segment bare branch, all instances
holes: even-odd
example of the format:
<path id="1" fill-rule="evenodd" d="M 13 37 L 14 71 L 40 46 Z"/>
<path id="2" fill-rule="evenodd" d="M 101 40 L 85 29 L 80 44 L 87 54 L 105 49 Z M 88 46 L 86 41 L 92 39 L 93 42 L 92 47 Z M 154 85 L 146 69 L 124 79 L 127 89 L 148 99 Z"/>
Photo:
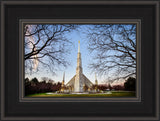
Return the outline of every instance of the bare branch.
<path id="1" fill-rule="evenodd" d="M 76 28 L 76 26 L 71 24 L 65 25 L 66 24 L 62 25 L 55 24 L 49 25 L 43 24 L 45 25 L 27 25 L 26 24 L 24 33 L 25 37 L 25 55 L 24 57 L 26 65 L 26 70 L 30 71 L 33 70 L 33 65 L 36 63 L 34 62 L 39 63 L 39 67 L 44 66 L 54 73 L 54 70 L 56 70 L 55 65 L 65 67 L 69 64 L 68 63 L 64 58 L 67 54 L 68 51 L 67 48 L 71 42 L 65 37 L 65 33 L 66 34 L 72 31 Z M 31 63 L 33 64 L 28 65 L 26 64 Z"/>
<path id="2" fill-rule="evenodd" d="M 99 75 L 108 75 L 108 78 L 113 78 L 110 80 L 115 80 L 121 78 L 127 78 L 128 76 L 135 75 L 136 71 L 136 26 L 135 24 L 125 25 L 120 24 L 114 25 L 116 24 L 112 25 L 111 24 L 109 25 L 98 25 L 90 29 L 86 34 L 89 40 L 89 44 L 88 49 L 89 47 L 90 52 L 94 53 L 94 56 L 93 61 L 89 66 L 92 71 L 98 71 Z"/>

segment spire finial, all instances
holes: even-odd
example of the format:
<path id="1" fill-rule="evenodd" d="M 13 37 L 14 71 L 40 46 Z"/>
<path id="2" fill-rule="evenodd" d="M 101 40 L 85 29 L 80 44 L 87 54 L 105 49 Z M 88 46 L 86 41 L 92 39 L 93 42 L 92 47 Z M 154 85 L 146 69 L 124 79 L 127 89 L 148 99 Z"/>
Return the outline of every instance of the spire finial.
<path id="1" fill-rule="evenodd" d="M 78 42 L 78 51 L 80 54 L 80 39 Z"/>

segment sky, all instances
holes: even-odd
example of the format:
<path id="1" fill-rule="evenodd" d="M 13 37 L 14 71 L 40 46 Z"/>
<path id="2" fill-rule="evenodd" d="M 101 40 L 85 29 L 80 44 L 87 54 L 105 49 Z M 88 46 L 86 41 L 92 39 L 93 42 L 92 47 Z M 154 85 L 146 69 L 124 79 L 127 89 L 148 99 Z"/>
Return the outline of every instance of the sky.
<path id="1" fill-rule="evenodd" d="M 65 72 L 65 83 L 67 83 L 76 73 L 77 60 L 78 46 L 78 41 L 80 41 L 80 46 L 81 56 L 82 62 L 83 74 L 85 74 L 88 79 L 94 83 L 95 83 L 95 72 L 91 72 L 91 71 L 88 67 L 89 63 L 92 61 L 91 54 L 87 48 L 88 44 L 87 40 L 82 32 L 74 31 L 72 33 L 67 36 L 73 44 L 70 46 L 71 51 L 69 55 L 68 55 L 66 59 L 71 63 L 66 69 L 62 70 L 56 71 L 56 75 L 54 75 L 45 71 L 41 70 L 41 71 L 30 75 L 26 74 L 25 77 L 29 77 L 29 79 L 31 79 L 35 77 L 41 80 L 41 77 L 47 77 L 52 79 L 53 80 L 58 81 L 62 81 L 63 77 L 63 73 Z M 97 79 L 99 80 L 99 83 L 102 83 L 103 78 L 97 75 Z"/>
<path id="2" fill-rule="evenodd" d="M 78 46 L 78 41 L 80 41 L 80 49 L 82 62 L 83 74 L 93 83 L 95 83 L 95 73 L 99 84 L 105 83 L 104 82 L 106 78 L 104 75 L 103 77 L 99 75 L 98 76 L 96 72 L 92 72 L 88 66 L 92 61 L 92 57 L 94 57 L 93 53 L 90 53 L 88 49 L 88 41 L 89 41 L 86 36 L 83 32 L 85 31 L 87 31 L 86 26 L 88 25 L 82 25 L 81 28 L 83 28 L 83 31 L 82 33 L 81 31 L 74 31 L 70 33 L 67 35 L 66 36 L 72 43 L 72 45 L 70 47 L 71 53 L 67 55 L 65 59 L 69 60 L 70 64 L 67 68 L 61 69 L 56 71 L 56 75 L 51 74 L 53 73 L 47 72 L 45 70 L 41 70 L 35 73 L 31 74 L 25 74 L 25 79 L 27 76 L 30 80 L 31 79 L 35 77 L 39 79 L 37 80 L 43 80 L 40 78 L 45 77 L 47 77 L 55 81 L 56 82 L 61 82 L 63 78 L 63 74 L 65 71 L 65 83 L 69 82 L 69 81 L 76 73 L 77 60 Z M 117 81 L 116 83 L 118 83 Z"/>

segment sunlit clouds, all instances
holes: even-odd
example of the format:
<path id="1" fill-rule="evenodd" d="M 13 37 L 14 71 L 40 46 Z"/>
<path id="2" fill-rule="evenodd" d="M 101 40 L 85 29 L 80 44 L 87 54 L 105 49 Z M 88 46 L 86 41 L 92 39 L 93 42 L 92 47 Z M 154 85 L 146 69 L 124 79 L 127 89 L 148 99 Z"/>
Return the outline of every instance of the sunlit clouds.
<path id="1" fill-rule="evenodd" d="M 25 38 L 26 38 L 27 43 L 28 42 L 27 46 L 28 44 L 28 49 L 29 47 L 31 52 L 33 48 L 34 52 L 36 52 L 36 46 L 34 46 L 35 42 L 33 36 L 26 36 Z M 34 63 L 32 63 L 33 65 L 32 64 L 33 70 L 37 70 L 38 64 L 39 64 L 38 57 L 37 59 L 38 54 L 36 54 L 34 55 L 33 56 L 32 62 Z M 32 31 L 32 30 L 34 27 L 34 25 L 26 25 L 26 26 L 28 29 L 28 31 L 26 31 L 26 35 L 27 35 L 31 34 L 28 32 Z"/>

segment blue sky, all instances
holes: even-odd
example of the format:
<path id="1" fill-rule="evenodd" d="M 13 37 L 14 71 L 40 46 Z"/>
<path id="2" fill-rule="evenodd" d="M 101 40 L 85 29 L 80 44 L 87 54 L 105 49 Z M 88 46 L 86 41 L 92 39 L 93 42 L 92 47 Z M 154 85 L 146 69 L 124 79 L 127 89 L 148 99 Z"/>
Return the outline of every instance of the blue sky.
<path id="1" fill-rule="evenodd" d="M 89 41 L 86 36 L 83 32 L 88 31 L 88 26 L 92 27 L 95 25 L 82 25 L 81 24 L 80 29 L 76 30 L 65 35 L 72 43 L 69 47 L 70 51 L 69 55 L 68 53 L 65 59 L 69 61 L 70 65 L 66 68 L 62 68 L 56 71 L 56 75 L 51 74 L 53 73 L 47 72 L 44 68 L 44 70 L 42 69 L 39 71 L 35 73 L 29 75 L 27 74 L 26 73 L 25 77 L 29 77 L 29 79 L 31 79 L 35 77 L 39 79 L 37 80 L 41 80 L 41 77 L 47 77 L 57 82 L 58 81 L 60 81 L 61 82 L 63 78 L 63 74 L 65 71 L 65 83 L 67 83 L 76 73 L 77 60 L 78 44 L 79 39 L 80 41 L 80 47 L 82 63 L 83 72 L 89 80 L 95 83 L 95 72 L 93 72 L 88 68 L 89 64 L 93 61 L 94 54 L 89 52 L 88 48 L 88 41 Z M 97 75 L 98 83 L 102 83 L 104 82 L 106 78 L 105 76 L 101 77 L 102 76 Z M 110 54 L 112 54 L 111 52 Z"/>
<path id="2" fill-rule="evenodd" d="M 80 41 L 80 47 L 82 62 L 83 73 L 94 83 L 95 81 L 95 72 L 91 72 L 91 71 L 88 67 L 89 64 L 92 60 L 91 56 L 95 56 L 91 54 L 87 48 L 88 44 L 88 40 L 87 39 L 83 33 L 84 32 L 74 31 L 67 35 L 66 35 L 69 40 L 73 43 L 70 47 L 71 53 L 67 55 L 66 59 L 69 60 L 70 64 L 68 67 L 60 70 L 56 71 L 56 75 L 54 75 L 45 71 L 41 70 L 38 72 L 30 75 L 26 74 L 25 77 L 29 77 L 29 79 L 36 77 L 40 80 L 41 80 L 41 77 L 47 77 L 52 79 L 53 80 L 58 81 L 62 81 L 63 77 L 63 72 L 65 72 L 65 83 L 66 83 L 75 75 L 76 71 L 77 60 L 78 44 L 79 39 Z M 97 75 L 97 79 L 99 80 L 99 83 L 102 83 L 103 79 Z M 83 29 L 84 30 L 86 26 L 84 24 L 83 27 L 82 25 Z"/>

